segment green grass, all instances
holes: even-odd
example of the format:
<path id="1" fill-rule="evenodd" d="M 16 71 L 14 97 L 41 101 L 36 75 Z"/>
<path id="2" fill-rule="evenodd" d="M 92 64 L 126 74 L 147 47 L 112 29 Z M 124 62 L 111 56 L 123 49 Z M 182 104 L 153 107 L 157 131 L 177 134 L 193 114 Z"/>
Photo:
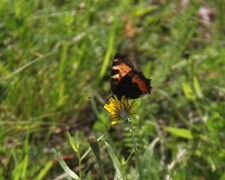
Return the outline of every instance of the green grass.
<path id="1" fill-rule="evenodd" d="M 140 66 L 146 76 L 151 78 L 154 89 L 152 95 L 141 98 L 135 101 L 134 111 L 136 112 L 132 119 L 140 153 L 144 177 L 150 179 L 164 179 L 168 176 L 172 179 L 225 179 L 225 90 L 224 83 L 225 61 L 225 33 L 224 20 L 225 4 L 224 0 L 206 1 L 203 5 L 199 0 L 194 0 L 183 6 L 180 1 L 171 1 L 166 3 L 139 1 L 102 1 L 98 0 L 76 1 L 43 1 L 35 0 L 27 1 L 23 0 L 13 1 L 0 0 L 0 133 L 0 179 L 53 179 L 66 174 L 56 159 L 56 153 L 51 152 L 53 148 L 62 154 L 65 162 L 73 171 L 84 179 L 98 179 L 102 176 L 93 153 L 86 153 L 89 149 L 88 137 L 92 134 L 99 137 L 110 128 L 110 120 L 108 114 L 103 108 L 105 101 L 110 94 L 110 67 L 113 56 L 117 51 L 126 54 Z M 99 151 L 103 169 L 106 179 L 112 179 L 116 171 L 113 162 L 120 162 L 123 173 L 127 179 L 134 179 L 138 173 L 133 152 L 132 137 L 124 124 L 119 124 L 111 129 L 99 142 Z M 211 14 L 207 25 L 202 22 L 202 18 L 205 14 L 199 14 L 200 8 L 208 8 Z M 77 152 L 73 152 L 72 144 L 66 135 L 67 130 L 79 145 Z M 81 163 L 77 155 L 79 151 L 79 156 L 83 158 Z"/>

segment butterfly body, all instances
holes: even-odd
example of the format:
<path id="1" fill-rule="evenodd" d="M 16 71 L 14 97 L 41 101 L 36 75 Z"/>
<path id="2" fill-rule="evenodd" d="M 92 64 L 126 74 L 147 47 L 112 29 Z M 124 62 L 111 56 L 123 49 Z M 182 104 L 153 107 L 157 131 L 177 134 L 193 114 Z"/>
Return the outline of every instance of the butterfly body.
<path id="1" fill-rule="evenodd" d="M 136 69 L 129 61 L 125 59 L 125 56 L 119 53 L 116 53 L 113 60 L 111 74 L 111 90 L 114 96 L 115 94 L 119 99 L 123 96 L 130 99 L 136 99 L 146 94 L 151 93 L 151 89 L 152 89 L 150 82 L 151 80 L 145 77 L 142 72 Z"/>

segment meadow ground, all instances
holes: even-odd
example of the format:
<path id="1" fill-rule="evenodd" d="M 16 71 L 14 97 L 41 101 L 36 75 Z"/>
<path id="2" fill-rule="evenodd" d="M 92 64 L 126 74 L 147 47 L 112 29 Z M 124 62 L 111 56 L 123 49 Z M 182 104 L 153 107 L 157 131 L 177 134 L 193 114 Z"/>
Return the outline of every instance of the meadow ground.
<path id="1" fill-rule="evenodd" d="M 36 0 L 20 0 L 14 1 L 0 0 L 0 159 L 0 179 L 68 179 L 72 177 L 76 179 L 111 179 L 115 177 L 123 179 L 137 179 L 141 169 L 142 179 L 225 179 L 225 85 L 224 81 L 225 63 L 225 1 L 220 0 L 142 1 L 111 1 L 89 0 L 85 1 L 59 0 L 46 1 Z M 110 126 L 110 118 L 108 113 L 103 107 L 110 93 L 110 75 L 112 59 L 116 52 L 120 52 L 126 55 L 134 65 L 142 70 L 145 76 L 152 78 L 153 94 L 135 100 L 131 117 L 138 153 L 135 154 L 133 140 L 126 122 Z M 139 167 L 136 160 L 137 154 L 140 160 Z M 95 138 L 100 138 L 97 145 Z"/>

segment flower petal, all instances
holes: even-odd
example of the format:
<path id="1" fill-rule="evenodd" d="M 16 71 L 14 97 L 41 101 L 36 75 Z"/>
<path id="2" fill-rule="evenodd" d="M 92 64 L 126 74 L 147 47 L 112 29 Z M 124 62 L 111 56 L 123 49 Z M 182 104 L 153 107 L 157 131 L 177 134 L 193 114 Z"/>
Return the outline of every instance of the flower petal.
<path id="1" fill-rule="evenodd" d="M 119 100 L 117 96 L 113 95 L 115 96 L 110 97 L 109 100 L 109 104 L 105 104 L 104 107 L 109 113 L 111 117 L 112 121 L 111 122 L 112 125 L 116 124 L 121 121 L 127 119 L 131 113 L 131 105 L 130 107 L 128 99 L 123 96 L 120 100 Z"/>

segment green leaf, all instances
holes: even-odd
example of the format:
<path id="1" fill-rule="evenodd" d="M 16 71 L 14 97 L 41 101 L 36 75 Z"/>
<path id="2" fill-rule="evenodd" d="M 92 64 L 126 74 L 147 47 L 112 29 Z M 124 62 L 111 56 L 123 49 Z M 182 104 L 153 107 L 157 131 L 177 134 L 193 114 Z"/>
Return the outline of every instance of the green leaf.
<path id="1" fill-rule="evenodd" d="M 101 79 L 104 75 L 107 69 L 110 59 L 111 53 L 112 55 L 113 50 L 115 35 L 115 30 L 114 28 L 112 29 L 108 42 L 109 40 L 108 44 L 108 48 L 105 55 L 102 65 L 100 73 L 100 74 Z"/>
<path id="2" fill-rule="evenodd" d="M 80 179 L 77 174 L 70 169 L 67 165 L 66 163 L 61 157 L 60 153 L 58 152 L 54 149 L 53 150 L 53 151 L 55 155 L 61 166 L 67 174 L 69 176 L 73 178 L 74 179 L 78 179 L 76 180 Z"/>
<path id="3" fill-rule="evenodd" d="M 38 175 L 37 174 L 36 180 L 41 180 L 45 178 L 46 175 L 47 177 L 47 174 L 54 164 L 54 163 L 51 159 L 50 162 L 49 160 L 41 170 Z"/>
<path id="4" fill-rule="evenodd" d="M 165 126 L 165 130 L 169 132 L 170 133 L 175 136 L 180 137 L 187 139 L 191 139 L 189 140 L 193 139 L 193 136 L 190 130 L 181 128 L 166 127 Z"/>
<path id="5" fill-rule="evenodd" d="M 182 85 L 184 93 L 187 98 L 191 100 L 195 100 L 195 98 L 196 98 L 194 93 L 192 89 L 188 83 L 184 82 L 183 81 Z"/>
<path id="6" fill-rule="evenodd" d="M 143 179 L 150 179 L 159 180 L 160 178 L 160 170 L 161 164 L 160 166 L 160 161 L 158 161 L 154 155 L 154 150 L 156 146 L 160 141 L 160 139 L 159 138 L 155 138 L 148 147 L 144 153 L 143 157 L 142 158 L 141 167 L 143 171 Z"/>
<path id="7" fill-rule="evenodd" d="M 109 153 L 111 160 L 112 158 L 114 169 L 115 167 L 117 178 L 119 179 L 123 179 L 122 172 L 122 166 L 120 162 L 116 156 L 111 146 L 106 142 L 105 143 L 106 147 Z"/>
<path id="8" fill-rule="evenodd" d="M 73 137 L 71 136 L 69 132 L 67 132 L 67 137 L 68 135 L 69 142 L 73 150 L 77 153 L 79 149 L 79 143 L 78 141 L 76 145 L 75 142 L 75 141 Z"/>
<path id="9" fill-rule="evenodd" d="M 11 73 L 8 71 L 8 68 L 7 70 L 5 66 L 4 68 L 4 66 L 1 62 L 0 64 L 0 76 L 4 76 L 2 77 L 7 76 Z"/>
<path id="10" fill-rule="evenodd" d="M 193 82 L 194 87 L 196 94 L 198 98 L 202 98 L 203 96 L 203 94 L 198 80 L 197 77 L 194 77 Z"/>
<path id="11" fill-rule="evenodd" d="M 135 16 L 140 17 L 147 14 L 152 12 L 156 10 L 157 10 L 158 7 L 156 6 L 145 6 L 147 7 L 140 6 L 142 7 L 138 7 L 138 8 L 133 10 L 133 12 L 132 12 Z"/>

